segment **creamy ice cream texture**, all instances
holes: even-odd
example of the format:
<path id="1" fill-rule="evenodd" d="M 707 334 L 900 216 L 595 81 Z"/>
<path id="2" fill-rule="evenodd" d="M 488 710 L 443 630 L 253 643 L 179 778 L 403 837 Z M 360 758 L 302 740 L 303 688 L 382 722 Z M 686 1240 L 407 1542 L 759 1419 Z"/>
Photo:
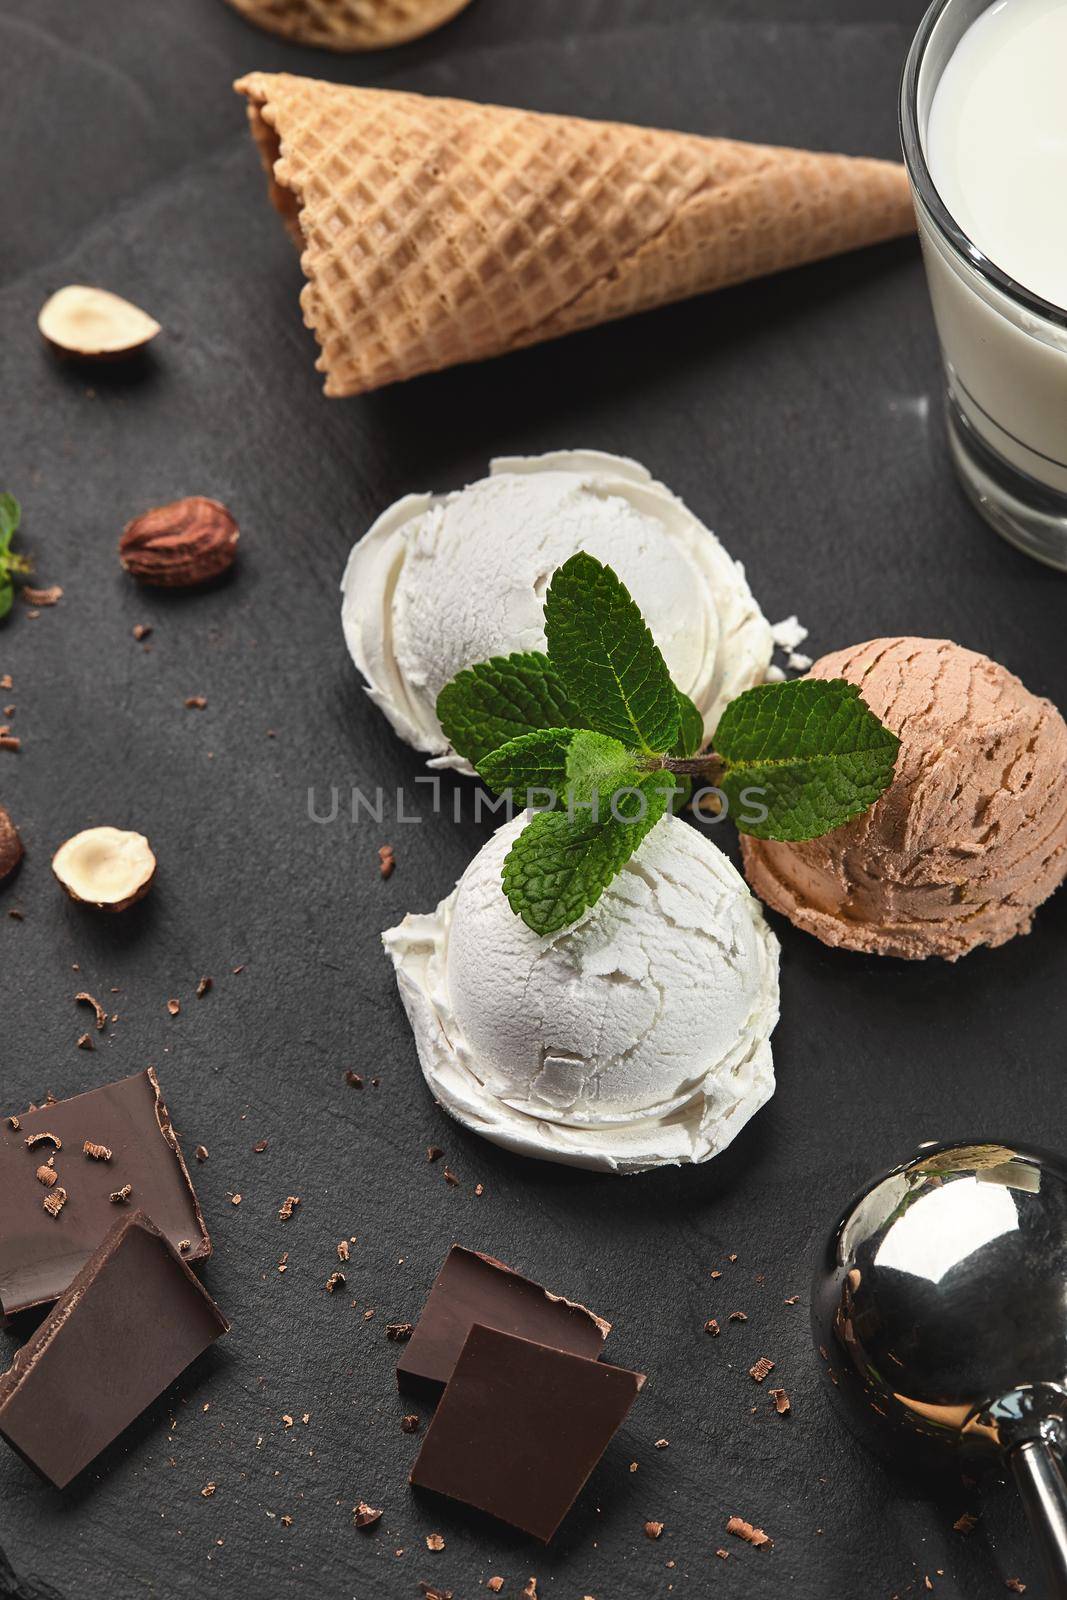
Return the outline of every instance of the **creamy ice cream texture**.
<path id="1" fill-rule="evenodd" d="M 576 925 L 547 937 L 536 936 L 511 910 L 500 885 L 505 854 L 529 818 L 522 815 L 500 829 L 471 862 L 455 889 L 430 915 L 410 915 L 383 935 L 412 1027 L 424 1075 L 435 1097 L 457 1120 L 496 1143 L 521 1153 L 585 1167 L 624 1171 L 707 1160 L 722 1150 L 774 1091 L 770 1036 L 778 1017 L 778 946 L 755 900 L 725 855 L 696 829 L 671 816 L 660 821 L 596 903 Z"/>
<path id="2" fill-rule="evenodd" d="M 1018 678 L 988 658 L 944 640 L 885 637 L 824 657 L 810 669 L 819 678 L 843 677 L 858 685 L 867 704 L 902 740 L 893 784 L 870 811 L 823 837 L 797 844 L 741 838 L 748 882 L 767 903 L 828 944 L 908 958 L 936 955 L 953 960 L 981 945 L 997 946 L 1030 929 L 1033 913 L 1067 873 L 1067 725 L 1053 704 L 1030 693 Z"/>
<path id="3" fill-rule="evenodd" d="M 580 549 L 611 565 L 638 603 L 677 683 L 699 706 L 709 736 L 730 699 L 765 676 L 772 652 L 771 630 L 747 584 L 743 568 L 679 499 L 634 461 L 591 451 L 566 451 L 535 458 L 506 458 L 493 461 L 489 476 L 452 495 L 408 495 L 385 512 L 353 549 L 342 581 L 344 633 L 350 653 L 367 682 L 368 692 L 404 740 L 437 758 L 430 764 L 471 770 L 450 750 L 435 713 L 437 694 L 456 673 L 490 656 L 545 649 L 544 597 L 554 570 Z"/>

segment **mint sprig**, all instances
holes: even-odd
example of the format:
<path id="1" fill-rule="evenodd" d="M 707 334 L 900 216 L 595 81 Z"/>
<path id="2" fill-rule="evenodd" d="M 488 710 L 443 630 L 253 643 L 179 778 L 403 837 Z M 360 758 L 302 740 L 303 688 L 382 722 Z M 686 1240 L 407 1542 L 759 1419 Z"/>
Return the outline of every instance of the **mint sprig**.
<path id="1" fill-rule="evenodd" d="M 675 684 L 637 605 L 612 569 L 582 551 L 556 570 L 544 602 L 547 655 L 530 652 L 495 658 L 457 674 L 437 697 L 438 718 L 453 747 L 497 793 L 511 791 L 514 802 L 539 810 L 510 849 L 502 870 L 502 886 L 512 908 L 537 934 L 548 935 L 577 920 L 593 905 L 657 821 L 688 792 L 690 778 L 712 783 L 721 790 L 740 830 L 764 839 L 797 840 L 823 835 L 869 808 L 891 783 L 900 740 L 867 708 L 856 687 L 843 680 L 803 679 L 749 689 L 728 705 L 706 752 L 701 712 Z"/>
<path id="2" fill-rule="evenodd" d="M 10 549 L 12 540 L 19 527 L 21 519 L 21 507 L 17 499 L 9 493 L 1 493 L 0 498 L 0 621 L 10 613 L 14 597 L 14 577 L 28 574 L 32 569 L 28 558 L 15 553 Z"/>

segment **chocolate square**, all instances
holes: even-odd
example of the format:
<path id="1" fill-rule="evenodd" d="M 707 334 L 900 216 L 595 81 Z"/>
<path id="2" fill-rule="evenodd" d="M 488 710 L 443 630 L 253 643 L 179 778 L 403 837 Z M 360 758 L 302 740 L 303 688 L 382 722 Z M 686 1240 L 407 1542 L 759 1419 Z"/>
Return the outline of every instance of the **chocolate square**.
<path id="1" fill-rule="evenodd" d="M 611 1325 L 581 1305 L 555 1295 L 491 1257 L 454 1244 L 438 1274 L 415 1329 L 397 1365 L 398 1385 L 438 1392 L 449 1380 L 472 1326 L 476 1323 L 594 1359 L 600 1354 Z"/>
<path id="2" fill-rule="evenodd" d="M 0 1308 L 6 1316 L 52 1301 L 64 1291 L 126 1209 L 108 1197 L 130 1183 L 129 1209 L 143 1209 L 176 1249 L 186 1240 L 185 1260 L 205 1259 L 211 1252 L 210 1240 L 153 1068 L 138 1075 L 17 1115 L 18 1128 L 11 1128 L 11 1117 L 0 1119 Z M 57 1180 L 49 1190 L 34 1175 L 53 1153 Z M 111 1159 L 94 1160 L 82 1151 L 86 1141 L 111 1150 Z M 67 1198 L 55 1216 L 44 1208 L 44 1199 L 64 1189 Z M 54 1133 L 63 1143 L 59 1150 L 47 1139 L 28 1147 L 27 1140 L 40 1133 Z"/>
<path id="3" fill-rule="evenodd" d="M 229 1327 L 226 1319 L 184 1261 L 149 1220 L 140 1213 L 119 1219 L 0 1379 L 0 1434 L 43 1476 L 61 1489 L 142 1412 L 199 1355 Z"/>
<path id="4" fill-rule="evenodd" d="M 426 1435 L 410 1478 L 413 1485 L 437 1491 L 480 1509 L 548 1543 L 643 1387 L 646 1376 L 476 1324 L 471 1330 Z"/>

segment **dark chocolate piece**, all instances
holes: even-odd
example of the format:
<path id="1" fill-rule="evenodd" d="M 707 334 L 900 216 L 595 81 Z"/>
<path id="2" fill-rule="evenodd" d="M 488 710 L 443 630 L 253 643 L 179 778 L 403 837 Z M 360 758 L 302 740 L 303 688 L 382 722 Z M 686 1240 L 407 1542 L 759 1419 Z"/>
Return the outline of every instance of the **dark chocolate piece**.
<path id="1" fill-rule="evenodd" d="M 119 1220 L 0 1379 L 0 1435 L 44 1477 L 62 1489 L 174 1381 L 229 1325 L 197 1278 L 166 1239 L 141 1212 Z"/>
<path id="2" fill-rule="evenodd" d="M 646 1376 L 476 1324 L 471 1330 L 426 1435 L 410 1478 L 413 1485 L 442 1493 L 487 1512 L 548 1543 L 632 1406 Z"/>
<path id="3" fill-rule="evenodd" d="M 33 1306 L 45 1304 L 61 1295 L 116 1221 L 112 1194 L 130 1184 L 130 1206 L 145 1211 L 175 1247 L 182 1238 L 192 1241 L 186 1260 L 202 1259 L 212 1252 L 207 1230 L 153 1068 L 135 1076 L 20 1114 L 16 1130 L 6 1116 L 0 1124 L 0 1308 L 7 1317 Z M 53 1162 L 66 1197 L 61 1213 L 53 1216 L 42 1207 L 43 1188 L 35 1175 L 44 1153 L 53 1154 L 54 1144 L 42 1141 L 47 1133 L 62 1141 Z M 91 1159 L 83 1153 L 86 1142 L 109 1149 L 110 1160 Z M 37 1136 L 36 1149 L 26 1142 Z"/>
<path id="4" fill-rule="evenodd" d="M 594 1359 L 600 1354 L 611 1325 L 584 1307 L 555 1295 L 491 1257 L 454 1244 L 440 1270 L 416 1326 L 396 1369 L 399 1386 L 439 1392 L 450 1378 L 471 1327 L 476 1323 Z"/>

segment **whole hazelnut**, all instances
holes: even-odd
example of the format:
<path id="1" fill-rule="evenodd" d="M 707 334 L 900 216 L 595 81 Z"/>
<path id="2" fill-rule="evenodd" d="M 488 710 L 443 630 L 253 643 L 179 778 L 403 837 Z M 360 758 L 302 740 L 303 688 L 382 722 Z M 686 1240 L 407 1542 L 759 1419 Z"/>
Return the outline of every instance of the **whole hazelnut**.
<path id="1" fill-rule="evenodd" d="M 0 805 L 0 882 L 7 878 L 15 869 L 21 861 L 24 851 L 18 832 L 5 809 Z"/>
<path id="2" fill-rule="evenodd" d="M 229 569 L 235 558 L 240 529 L 225 505 L 207 497 L 193 496 L 150 510 L 128 523 L 119 542 L 120 559 L 125 570 L 142 583 L 166 587 L 193 587 L 213 580 Z"/>

